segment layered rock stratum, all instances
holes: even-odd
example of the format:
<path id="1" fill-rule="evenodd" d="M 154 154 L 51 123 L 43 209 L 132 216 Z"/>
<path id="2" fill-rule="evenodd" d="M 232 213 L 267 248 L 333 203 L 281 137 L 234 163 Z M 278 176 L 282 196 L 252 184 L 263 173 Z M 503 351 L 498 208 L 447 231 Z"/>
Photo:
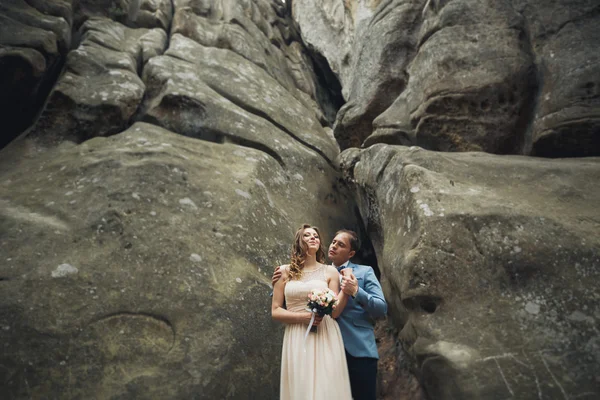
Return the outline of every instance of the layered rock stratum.
<path id="1" fill-rule="evenodd" d="M 340 80 L 346 102 L 338 114 L 334 131 L 342 148 L 379 143 L 415 145 L 438 151 L 482 151 L 500 154 L 519 154 L 549 157 L 600 156 L 599 128 L 599 77 L 600 73 L 598 17 L 600 8 L 596 0 L 567 1 L 509 0 L 472 1 L 468 0 L 366 0 L 342 1 L 293 0 L 292 13 L 307 44 L 325 57 Z"/>

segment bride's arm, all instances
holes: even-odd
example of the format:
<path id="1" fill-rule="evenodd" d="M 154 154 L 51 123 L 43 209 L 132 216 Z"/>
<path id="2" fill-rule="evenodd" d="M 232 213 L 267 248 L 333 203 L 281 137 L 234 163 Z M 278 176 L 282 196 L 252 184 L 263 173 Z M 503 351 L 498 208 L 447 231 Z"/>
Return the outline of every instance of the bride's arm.
<path id="1" fill-rule="evenodd" d="M 272 319 L 282 323 L 291 324 L 303 323 L 308 325 L 311 319 L 312 313 L 308 312 L 293 312 L 286 310 L 283 306 L 285 298 L 284 291 L 287 279 L 287 268 L 281 268 L 282 272 L 282 276 L 275 284 L 273 289 L 272 306 Z"/>
<path id="2" fill-rule="evenodd" d="M 348 296 L 344 292 L 340 290 L 340 274 L 333 266 L 329 266 L 327 271 L 328 275 L 328 286 L 333 292 L 337 294 L 339 302 L 335 310 L 333 310 L 332 317 L 337 319 L 341 314 L 345 307 L 348 301 Z"/>

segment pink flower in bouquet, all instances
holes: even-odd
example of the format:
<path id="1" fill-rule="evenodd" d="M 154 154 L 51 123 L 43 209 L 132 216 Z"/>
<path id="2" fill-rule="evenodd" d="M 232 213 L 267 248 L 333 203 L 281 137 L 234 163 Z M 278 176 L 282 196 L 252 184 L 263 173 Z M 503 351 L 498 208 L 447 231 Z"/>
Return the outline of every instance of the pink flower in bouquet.
<path id="1" fill-rule="evenodd" d="M 337 306 L 338 302 L 338 299 L 335 293 L 330 289 L 314 289 L 307 295 L 308 299 L 307 310 L 316 314 L 322 317 L 326 315 L 331 315 L 333 311 Z M 313 326 L 311 329 L 312 332 L 316 332 L 317 328 Z"/>

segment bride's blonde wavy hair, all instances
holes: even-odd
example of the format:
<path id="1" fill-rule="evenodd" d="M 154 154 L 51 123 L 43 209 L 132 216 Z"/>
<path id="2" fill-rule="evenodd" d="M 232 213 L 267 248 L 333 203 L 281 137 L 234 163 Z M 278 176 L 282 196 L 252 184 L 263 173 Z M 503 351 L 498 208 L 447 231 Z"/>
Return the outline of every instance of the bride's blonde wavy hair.
<path id="1" fill-rule="evenodd" d="M 304 266 L 307 256 L 308 245 L 302 240 L 304 231 L 305 229 L 310 228 L 315 230 L 319 236 L 320 244 L 316 254 L 316 261 L 320 263 L 325 263 L 325 252 L 323 248 L 322 237 L 318 228 L 309 224 L 303 224 L 296 232 L 294 242 L 292 246 L 291 259 L 289 267 L 288 281 L 301 279 Z"/>

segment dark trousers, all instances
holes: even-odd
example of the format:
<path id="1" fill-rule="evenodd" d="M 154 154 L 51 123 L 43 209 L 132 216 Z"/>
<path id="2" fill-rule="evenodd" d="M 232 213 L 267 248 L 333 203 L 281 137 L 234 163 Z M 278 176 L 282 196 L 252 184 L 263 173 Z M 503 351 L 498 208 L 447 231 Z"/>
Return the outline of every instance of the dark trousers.
<path id="1" fill-rule="evenodd" d="M 377 394 L 376 388 L 377 378 L 377 366 L 378 360 L 374 358 L 360 357 L 354 357 L 347 352 L 346 351 L 346 356 L 353 400 L 376 400 Z"/>

